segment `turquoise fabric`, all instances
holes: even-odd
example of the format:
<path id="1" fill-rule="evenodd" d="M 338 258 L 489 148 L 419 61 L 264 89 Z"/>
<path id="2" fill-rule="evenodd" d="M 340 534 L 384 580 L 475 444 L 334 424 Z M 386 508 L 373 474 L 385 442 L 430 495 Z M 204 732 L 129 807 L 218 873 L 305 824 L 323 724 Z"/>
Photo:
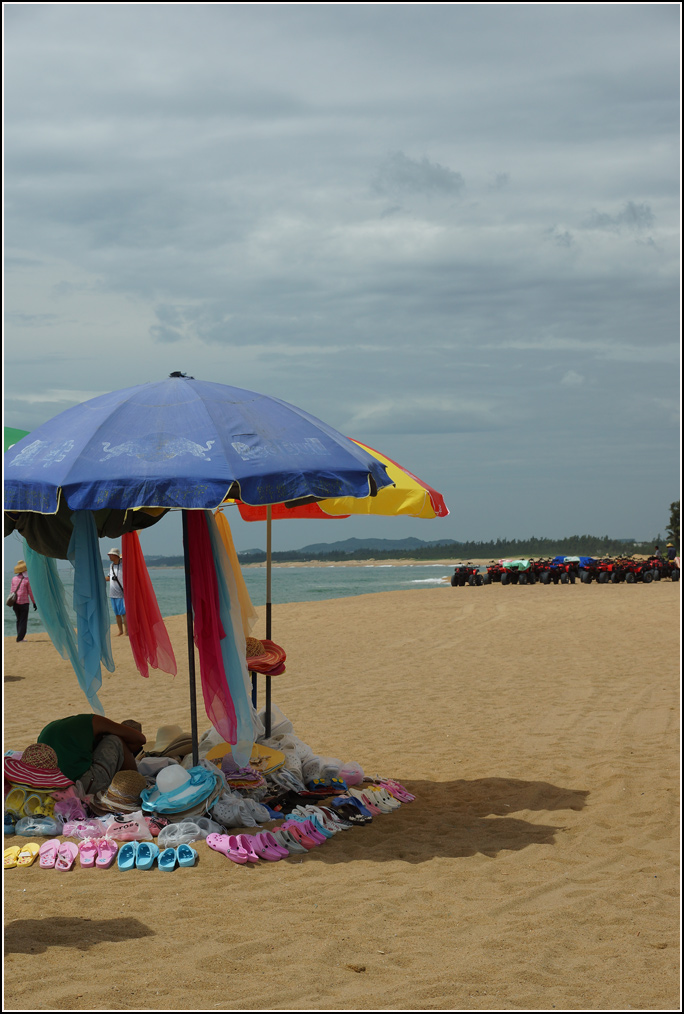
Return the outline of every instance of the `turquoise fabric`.
<path id="1" fill-rule="evenodd" d="M 73 530 L 68 549 L 68 558 L 74 567 L 73 607 L 77 618 L 77 634 L 78 654 L 88 681 L 88 687 L 84 689 L 89 700 L 96 695 L 102 685 L 101 662 L 109 672 L 113 672 L 115 668 L 111 650 L 110 623 L 106 585 L 100 555 L 96 525 L 91 511 L 75 511 L 71 516 Z"/>
<path id="2" fill-rule="evenodd" d="M 68 612 L 64 587 L 58 574 L 55 560 L 36 552 L 26 543 L 24 553 L 29 578 L 40 616 L 51 641 L 62 658 L 70 661 L 82 689 L 92 710 L 104 716 L 104 709 L 97 695 L 102 679 L 94 681 L 80 660 L 76 637 Z"/>

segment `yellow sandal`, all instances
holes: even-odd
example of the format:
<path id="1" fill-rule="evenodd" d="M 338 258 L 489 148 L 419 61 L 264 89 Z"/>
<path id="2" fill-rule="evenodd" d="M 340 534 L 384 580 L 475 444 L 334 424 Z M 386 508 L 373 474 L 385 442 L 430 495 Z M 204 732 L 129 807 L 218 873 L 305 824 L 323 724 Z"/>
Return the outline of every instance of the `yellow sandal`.
<path id="1" fill-rule="evenodd" d="M 21 851 L 20 847 L 15 845 L 4 849 L 4 868 L 12 868 L 17 866 L 17 860 Z"/>
<path id="2" fill-rule="evenodd" d="M 22 848 L 17 858 L 17 866 L 29 867 L 34 863 L 39 854 L 39 849 L 40 847 L 37 842 L 27 842 Z"/>

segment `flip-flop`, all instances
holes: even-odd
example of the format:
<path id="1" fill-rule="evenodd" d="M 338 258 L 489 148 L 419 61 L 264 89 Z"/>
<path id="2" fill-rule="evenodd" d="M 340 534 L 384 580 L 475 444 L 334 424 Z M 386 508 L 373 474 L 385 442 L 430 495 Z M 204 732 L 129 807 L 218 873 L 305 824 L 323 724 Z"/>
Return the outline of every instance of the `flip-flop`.
<path id="1" fill-rule="evenodd" d="M 363 805 L 367 812 L 374 816 L 382 812 L 382 810 L 371 801 L 363 791 L 355 788 L 350 788 L 349 793 Z"/>
<path id="2" fill-rule="evenodd" d="M 78 847 L 80 855 L 80 866 L 86 868 L 94 867 L 98 852 L 98 845 L 96 839 L 86 838 L 79 842 Z"/>
<path id="3" fill-rule="evenodd" d="M 349 822 L 353 826 L 362 826 L 372 821 L 372 815 L 368 814 L 362 814 L 357 807 L 353 805 L 347 796 L 338 803 L 333 802 L 331 805 L 334 813 L 339 814 L 342 819 Z"/>
<path id="4" fill-rule="evenodd" d="M 330 825 L 340 830 L 352 829 L 354 823 L 346 819 L 343 813 L 338 813 L 328 807 L 321 806 L 320 809 L 323 814 L 323 819 Z M 360 814 L 356 815 L 361 818 Z M 361 819 L 357 822 L 360 823 Z"/>
<path id="5" fill-rule="evenodd" d="M 410 793 L 399 783 L 392 780 L 384 779 L 379 782 L 380 786 L 384 788 L 393 796 L 401 802 L 409 802 L 415 800 L 415 796 Z"/>
<path id="6" fill-rule="evenodd" d="M 79 850 L 77 846 L 72 842 L 66 841 L 61 844 L 58 851 L 55 866 L 56 870 L 68 871 L 72 868 Z"/>
<path id="7" fill-rule="evenodd" d="M 97 847 L 97 858 L 95 862 L 96 867 L 104 869 L 109 868 L 115 860 L 118 850 L 118 844 L 111 838 L 106 836 L 98 840 Z"/>
<path id="8" fill-rule="evenodd" d="M 55 867 L 57 856 L 61 843 L 59 839 L 53 838 L 40 845 L 39 852 L 39 867 L 49 869 Z"/>
<path id="9" fill-rule="evenodd" d="M 14 845 L 9 847 L 4 850 L 4 868 L 13 868 L 17 866 L 17 860 L 22 848 L 18 846 Z"/>
<path id="10" fill-rule="evenodd" d="M 188 845 L 183 843 L 177 847 L 177 855 L 179 867 L 190 867 L 194 866 L 198 855 L 196 851 Z"/>
<path id="11" fill-rule="evenodd" d="M 155 860 L 159 853 L 159 848 L 155 843 L 144 841 L 139 843 L 136 855 L 136 862 L 135 864 L 137 869 L 147 870 L 152 868 Z"/>
<path id="12" fill-rule="evenodd" d="M 167 847 L 159 854 L 158 861 L 158 869 L 169 872 L 174 871 L 177 861 L 177 853 L 175 848 L 171 847 Z"/>
<path id="13" fill-rule="evenodd" d="M 118 868 L 125 871 L 133 869 L 136 864 L 136 860 L 139 844 L 136 840 L 123 844 L 118 852 L 117 861 Z"/>
<path id="14" fill-rule="evenodd" d="M 17 858 L 17 866 L 28 867 L 34 863 L 39 853 L 39 849 L 40 847 L 37 842 L 27 842 L 22 848 Z"/>

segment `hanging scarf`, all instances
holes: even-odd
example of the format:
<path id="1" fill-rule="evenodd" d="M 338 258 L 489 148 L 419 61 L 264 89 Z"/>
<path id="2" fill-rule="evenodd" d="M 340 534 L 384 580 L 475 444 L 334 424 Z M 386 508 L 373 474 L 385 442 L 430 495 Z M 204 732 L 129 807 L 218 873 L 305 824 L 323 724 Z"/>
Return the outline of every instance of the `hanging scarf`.
<path id="1" fill-rule="evenodd" d="M 151 580 L 147 569 L 137 531 L 122 535 L 122 564 L 125 592 L 126 617 L 130 644 L 137 668 L 143 677 L 149 677 L 148 663 L 152 668 L 176 675 L 177 665 L 167 629 L 162 618 Z"/>
<path id="2" fill-rule="evenodd" d="M 258 615 L 251 601 L 244 579 L 235 548 L 229 523 L 223 512 L 219 510 L 213 516 L 216 525 L 227 556 L 228 563 L 233 576 L 243 631 L 245 637 L 249 635 Z"/>
<path id="3" fill-rule="evenodd" d="M 100 554 L 97 530 L 92 512 L 86 510 L 73 512 L 71 518 L 73 529 L 66 555 L 74 567 L 73 609 L 76 614 L 78 655 L 89 681 L 90 690 L 86 694 L 97 693 L 102 683 L 100 662 L 112 673 L 115 669 L 111 647 L 108 599 Z"/>
<path id="4" fill-rule="evenodd" d="M 33 551 L 27 542 L 24 557 L 26 561 L 29 578 L 41 619 L 51 641 L 62 658 L 70 661 L 82 689 L 92 710 L 104 716 L 104 709 L 97 695 L 101 682 L 101 676 L 94 678 L 85 669 L 79 658 L 78 649 L 72 622 L 69 616 L 64 587 L 58 573 L 55 560 Z"/>
<path id="5" fill-rule="evenodd" d="M 250 760 L 254 738 L 249 678 L 247 668 L 244 623 L 236 574 L 225 546 L 224 537 L 215 515 L 208 510 L 205 515 L 211 543 L 218 587 L 221 622 L 227 635 L 220 642 L 228 686 L 235 708 L 237 724 L 236 739 L 232 746 L 232 753 L 239 766 L 246 766 Z M 227 521 L 223 520 L 230 537 L 230 531 Z M 247 598 L 250 608 L 252 602 Z"/>
<path id="6" fill-rule="evenodd" d="M 188 549 L 194 619 L 194 638 L 199 654 L 202 689 L 206 712 L 212 724 L 227 743 L 235 743 L 237 738 L 237 722 L 234 704 L 228 687 L 220 640 L 226 636 L 221 619 L 218 582 L 213 559 L 211 542 L 205 512 L 191 509 L 187 513 Z"/>

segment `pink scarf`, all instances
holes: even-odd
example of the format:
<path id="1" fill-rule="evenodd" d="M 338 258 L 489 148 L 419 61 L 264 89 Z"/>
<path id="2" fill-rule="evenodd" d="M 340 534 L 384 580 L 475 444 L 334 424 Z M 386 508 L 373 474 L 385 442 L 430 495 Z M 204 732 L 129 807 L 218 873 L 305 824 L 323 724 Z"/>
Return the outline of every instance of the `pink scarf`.
<path id="1" fill-rule="evenodd" d="M 178 671 L 168 632 L 163 621 L 136 531 L 122 535 L 122 574 L 125 591 L 125 608 L 130 643 L 136 665 L 143 677 L 149 677 L 148 663 L 153 667 L 174 675 Z"/>
<path id="2" fill-rule="evenodd" d="M 192 592 L 192 604 L 194 616 L 194 639 L 199 653 L 202 690 L 207 715 L 212 724 L 228 743 L 235 743 L 237 738 L 237 722 L 235 706 L 228 686 L 220 641 L 226 636 L 220 613 L 219 592 L 210 536 L 204 513 L 198 510 L 189 510 L 187 514 L 188 528 L 188 547 Z"/>

